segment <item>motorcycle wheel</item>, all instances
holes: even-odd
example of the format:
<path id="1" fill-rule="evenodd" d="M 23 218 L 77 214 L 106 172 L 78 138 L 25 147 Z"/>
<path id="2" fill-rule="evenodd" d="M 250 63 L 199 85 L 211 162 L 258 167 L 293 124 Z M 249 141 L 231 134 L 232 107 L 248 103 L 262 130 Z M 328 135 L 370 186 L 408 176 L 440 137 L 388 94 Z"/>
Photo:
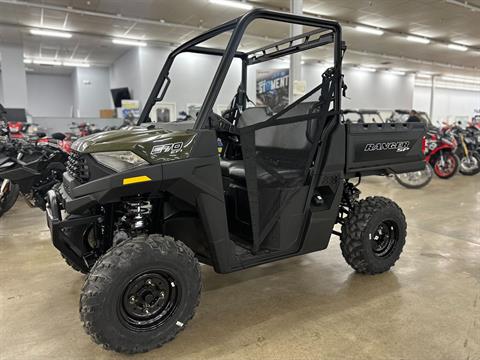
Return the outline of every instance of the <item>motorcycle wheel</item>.
<path id="1" fill-rule="evenodd" d="M 410 189 L 418 189 L 426 186 L 431 180 L 433 176 L 433 172 L 432 167 L 427 163 L 424 170 L 406 173 L 400 174 L 395 174 L 394 176 L 398 183 L 403 186 Z"/>
<path id="2" fill-rule="evenodd" d="M 467 157 L 467 156 L 461 158 L 460 162 L 459 171 L 462 175 L 471 176 L 476 174 L 480 172 L 480 156 L 476 153 L 472 153 L 472 154 Z"/>
<path id="3" fill-rule="evenodd" d="M 10 187 L 7 194 L 1 199 L 0 200 L 0 217 L 5 213 L 12 208 L 16 201 L 19 195 L 20 190 L 18 185 L 10 183 Z"/>
<path id="4" fill-rule="evenodd" d="M 459 165 L 459 159 L 456 155 L 451 152 L 445 152 L 443 156 L 444 156 L 445 163 L 443 166 L 440 155 L 436 157 L 433 164 L 433 169 L 435 173 L 438 177 L 442 179 L 446 179 L 450 178 L 455 175 Z"/>

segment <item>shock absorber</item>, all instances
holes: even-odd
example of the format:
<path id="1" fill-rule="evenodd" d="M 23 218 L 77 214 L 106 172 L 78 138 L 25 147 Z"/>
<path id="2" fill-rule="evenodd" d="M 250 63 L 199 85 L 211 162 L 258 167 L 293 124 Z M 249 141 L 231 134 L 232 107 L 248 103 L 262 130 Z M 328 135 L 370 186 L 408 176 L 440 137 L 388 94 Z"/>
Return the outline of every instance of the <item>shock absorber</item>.
<path id="1" fill-rule="evenodd" d="M 120 209 L 121 215 L 115 225 L 116 230 L 114 231 L 113 238 L 113 244 L 116 245 L 128 239 L 142 234 L 149 228 L 151 211 L 152 207 L 149 200 L 136 199 L 135 200 L 124 202 L 122 211 Z"/>
<path id="2" fill-rule="evenodd" d="M 129 209 L 128 213 L 132 216 L 131 221 L 131 227 L 134 232 L 138 232 L 142 230 L 147 226 L 148 220 L 147 216 L 150 215 L 151 209 L 150 201 L 142 200 L 132 202 L 128 202 L 127 205 Z"/>

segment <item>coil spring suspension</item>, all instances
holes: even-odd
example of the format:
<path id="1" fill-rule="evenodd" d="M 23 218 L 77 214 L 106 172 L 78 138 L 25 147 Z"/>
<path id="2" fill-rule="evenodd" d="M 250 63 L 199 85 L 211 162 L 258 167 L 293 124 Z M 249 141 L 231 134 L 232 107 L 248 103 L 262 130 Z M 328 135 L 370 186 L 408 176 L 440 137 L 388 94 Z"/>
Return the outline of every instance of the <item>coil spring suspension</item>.
<path id="1" fill-rule="evenodd" d="M 137 201 L 127 203 L 128 213 L 130 215 L 132 223 L 132 230 L 136 230 L 136 231 L 144 229 L 146 222 L 146 216 L 150 214 L 150 201 L 139 200 Z"/>

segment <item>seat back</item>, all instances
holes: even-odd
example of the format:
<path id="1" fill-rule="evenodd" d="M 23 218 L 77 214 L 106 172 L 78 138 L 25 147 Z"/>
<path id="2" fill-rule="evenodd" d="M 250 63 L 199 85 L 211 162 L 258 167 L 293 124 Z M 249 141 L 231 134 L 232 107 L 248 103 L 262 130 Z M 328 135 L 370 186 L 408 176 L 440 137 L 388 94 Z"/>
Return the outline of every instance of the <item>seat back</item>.
<path id="1" fill-rule="evenodd" d="M 294 123 L 275 126 L 270 126 L 256 131 L 255 138 L 256 147 L 269 148 L 281 148 L 287 150 L 306 150 L 311 144 L 310 139 L 312 139 L 318 127 L 314 121 L 308 121 Z M 240 128 L 260 123 L 269 119 L 273 115 L 268 112 L 267 107 L 251 107 L 242 112 L 237 122 L 236 126 Z M 297 105 L 282 115 L 279 119 L 289 118 L 309 114 L 317 102 L 304 102 Z"/>
<path id="2" fill-rule="evenodd" d="M 253 107 L 245 109 L 241 114 L 237 122 L 236 127 L 240 128 L 256 124 L 267 120 L 271 115 L 268 111 L 266 106 L 256 106 L 258 107 Z"/>

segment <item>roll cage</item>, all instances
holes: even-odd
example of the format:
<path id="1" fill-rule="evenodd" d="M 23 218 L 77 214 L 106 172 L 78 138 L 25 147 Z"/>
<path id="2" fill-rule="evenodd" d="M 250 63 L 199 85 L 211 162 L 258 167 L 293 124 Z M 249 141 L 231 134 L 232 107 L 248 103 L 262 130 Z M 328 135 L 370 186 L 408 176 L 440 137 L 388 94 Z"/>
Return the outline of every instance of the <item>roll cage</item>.
<path id="1" fill-rule="evenodd" d="M 234 58 L 242 60 L 242 75 L 238 94 L 246 94 L 247 80 L 247 67 L 252 65 L 333 43 L 334 47 L 333 59 L 335 84 L 333 110 L 338 113 L 341 108 L 341 91 L 342 87 L 341 68 L 342 57 L 346 47 L 342 39 L 341 26 L 336 22 L 313 17 L 302 16 L 263 9 L 254 9 L 240 17 L 218 26 L 194 38 L 175 49 L 170 53 L 156 81 L 152 91 L 144 107 L 139 120 L 139 124 L 146 122 L 153 106 L 158 102 L 162 101 L 170 83 L 169 72 L 176 57 L 180 54 L 188 52 L 222 57 L 209 88 L 194 125 L 194 129 L 200 129 L 209 127 L 209 118 L 213 112 L 213 108 L 228 71 Z M 269 20 L 318 28 L 317 29 L 303 34 L 282 40 L 249 52 L 243 52 L 238 50 L 240 42 L 249 24 L 258 19 Z M 225 49 L 204 47 L 198 45 L 217 36 L 232 31 L 228 44 Z M 247 107 L 247 96 L 241 96 L 240 103 L 242 110 Z"/>

